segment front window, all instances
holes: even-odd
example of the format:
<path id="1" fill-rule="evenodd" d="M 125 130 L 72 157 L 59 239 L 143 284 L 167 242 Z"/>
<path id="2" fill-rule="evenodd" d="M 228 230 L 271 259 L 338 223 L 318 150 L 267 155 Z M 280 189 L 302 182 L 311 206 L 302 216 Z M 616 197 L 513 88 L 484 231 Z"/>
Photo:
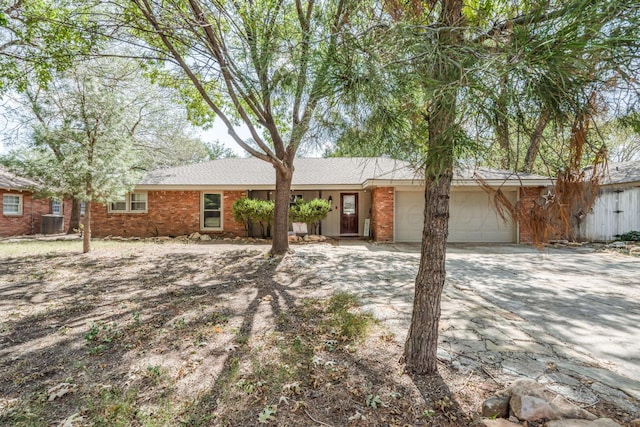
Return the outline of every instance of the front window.
<path id="1" fill-rule="evenodd" d="M 80 204 L 80 215 L 83 216 L 85 215 L 86 211 L 86 202 L 82 201 Z"/>
<path id="2" fill-rule="evenodd" d="M 55 215 L 62 215 L 62 202 L 59 200 L 52 200 L 51 203 L 51 213 Z"/>
<path id="3" fill-rule="evenodd" d="M 203 200 L 202 210 L 203 226 L 204 229 L 222 229 L 222 205 L 221 207 L 222 195 L 219 193 L 203 193 Z"/>
<path id="4" fill-rule="evenodd" d="M 3 214 L 9 216 L 18 216 L 22 215 L 22 196 L 18 195 L 4 194 L 3 197 Z"/>
<path id="5" fill-rule="evenodd" d="M 147 213 L 147 193 L 129 193 L 122 198 L 114 201 L 109 204 L 109 212 L 114 213 Z"/>
<path id="6" fill-rule="evenodd" d="M 126 212 L 127 210 L 127 206 L 126 199 L 123 198 L 110 203 L 109 208 L 110 206 L 110 212 Z"/>
<path id="7" fill-rule="evenodd" d="M 143 212 L 147 210 L 147 193 L 130 193 L 130 210 L 138 212 L 142 211 Z"/>
<path id="8" fill-rule="evenodd" d="M 355 214 L 356 206 L 356 196 L 354 195 L 343 195 L 343 208 L 342 210 L 343 214 L 347 214 L 351 215 Z"/>

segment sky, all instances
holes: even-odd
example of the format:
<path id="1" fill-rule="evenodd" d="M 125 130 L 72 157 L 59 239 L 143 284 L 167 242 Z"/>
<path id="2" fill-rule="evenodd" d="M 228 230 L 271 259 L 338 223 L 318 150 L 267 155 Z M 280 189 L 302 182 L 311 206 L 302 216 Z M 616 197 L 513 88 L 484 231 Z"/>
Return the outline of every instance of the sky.
<path id="1" fill-rule="evenodd" d="M 226 127 L 222 121 L 216 118 L 212 127 L 206 130 L 205 129 L 196 134 L 205 142 L 210 142 L 216 140 L 220 141 L 224 146 L 232 150 L 239 157 L 249 156 L 233 139 L 228 133 Z M 12 126 L 7 121 L 6 116 L 0 108 L 0 155 L 8 153 L 8 148 L 4 141 L 3 133 L 6 135 Z M 322 157 L 322 149 L 318 148 L 312 148 L 304 152 L 300 151 L 299 155 L 306 157 Z M 236 131 L 240 137 L 244 139 L 250 137 L 250 133 L 246 128 L 238 127 Z"/>
<path id="2" fill-rule="evenodd" d="M 247 155 L 229 135 L 225 126 L 222 121 L 216 119 L 213 126 L 209 129 L 201 131 L 199 135 L 205 143 L 206 142 L 217 140 L 219 141 L 232 150 L 240 157 Z M 0 134 L 8 132 L 9 126 L 5 115 L 0 113 Z M 0 154 L 5 154 L 8 152 L 8 148 L 4 141 L 3 134 L 0 138 Z M 238 129 L 237 131 L 241 137 L 245 138 L 249 136 L 249 132 L 244 129 Z"/>
<path id="3" fill-rule="evenodd" d="M 217 118 L 216 118 L 213 125 L 210 129 L 203 131 L 200 135 L 204 142 L 208 142 L 218 140 L 228 148 L 234 151 L 239 157 L 243 157 L 248 154 L 241 148 L 239 146 L 228 133 L 227 129 L 223 122 Z M 248 138 L 250 134 L 248 130 L 237 127 L 236 131 L 243 139 Z"/>

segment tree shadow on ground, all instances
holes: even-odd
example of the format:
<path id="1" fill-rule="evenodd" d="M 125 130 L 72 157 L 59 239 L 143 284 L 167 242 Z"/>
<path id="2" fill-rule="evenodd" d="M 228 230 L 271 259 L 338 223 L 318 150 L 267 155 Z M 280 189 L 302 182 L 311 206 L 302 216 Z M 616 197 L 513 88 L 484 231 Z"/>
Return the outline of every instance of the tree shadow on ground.
<path id="1" fill-rule="evenodd" d="M 203 246 L 186 252 L 183 247 L 160 245 L 152 248 L 132 249 L 126 255 L 102 256 L 99 251 L 89 257 L 65 254 L 0 259 L 0 390 L 0 422 L 15 425 L 57 425 L 75 414 L 85 418 L 84 422 L 107 425 L 132 425 L 165 420 L 170 425 L 218 425 L 231 409 L 244 414 L 237 425 L 255 425 L 265 406 L 278 405 L 278 425 L 317 425 L 319 419 L 356 425 L 386 425 L 393 416 L 406 421 L 406 413 L 424 425 L 448 425 L 447 410 L 424 414 L 441 396 L 431 396 L 428 387 L 419 392 L 410 377 L 398 374 L 399 347 L 381 332 L 357 345 L 330 335 L 320 321 L 322 300 L 305 298 L 309 293 L 328 296 L 312 268 L 301 268 L 295 256 L 270 259 L 252 248 L 225 250 Z M 236 402 L 225 392 L 242 380 L 256 389 Z M 72 384 L 69 393 L 49 401 L 51 388 L 63 383 Z M 280 387 L 268 394 L 259 384 L 261 375 L 269 377 Z M 281 387 L 299 381 L 300 391 L 284 391 Z M 386 406 L 375 404 L 376 395 Z"/>
<path id="2" fill-rule="evenodd" d="M 52 404 L 42 401 L 50 387 L 63 382 L 82 383 L 75 395 L 80 395 L 83 388 L 89 395 L 101 387 L 124 389 L 145 381 L 145 359 L 168 372 L 167 386 L 188 389 L 175 372 L 192 353 L 220 358 L 226 351 L 215 347 L 234 335 L 233 324 L 242 323 L 238 329 L 241 335 L 250 328 L 255 307 L 270 287 L 265 287 L 263 278 L 272 275 L 277 265 L 254 250 L 238 250 L 215 254 L 170 252 L 157 256 L 131 255 L 88 259 L 69 254 L 51 255 L 34 260 L 30 256 L 0 260 L 0 368 L 0 387 L 4 392 L 2 409 L 11 401 L 13 406 L 25 405 L 22 418 L 32 418 L 46 424 L 80 408 L 84 402 L 70 399 Z M 272 301 L 276 311 L 281 300 L 291 304 L 292 298 L 283 288 Z M 243 313 L 241 304 L 227 304 L 231 300 L 253 294 L 253 300 Z M 194 345 L 195 341 L 209 340 L 213 343 L 203 349 Z M 147 354 L 156 352 L 160 357 L 156 358 Z M 185 345 L 196 350 L 185 350 Z"/>

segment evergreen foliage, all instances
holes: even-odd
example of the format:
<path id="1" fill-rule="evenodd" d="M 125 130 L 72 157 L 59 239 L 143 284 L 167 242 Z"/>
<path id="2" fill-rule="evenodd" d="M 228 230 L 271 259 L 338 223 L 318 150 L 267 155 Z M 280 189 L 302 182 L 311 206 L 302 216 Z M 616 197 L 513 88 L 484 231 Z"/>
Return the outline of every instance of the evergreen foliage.
<path id="1" fill-rule="evenodd" d="M 240 198 L 233 203 L 232 208 L 232 214 L 235 220 L 243 223 L 247 232 L 248 233 L 252 224 L 259 224 L 261 229 L 262 237 L 266 237 L 274 218 L 274 201 L 266 200 L 244 198 Z"/>
<path id="2" fill-rule="evenodd" d="M 245 229 L 248 233 L 252 224 L 259 224 L 264 238 L 270 225 L 273 221 L 274 201 L 270 201 L 257 199 L 241 198 L 232 203 L 232 214 L 235 220 L 244 224 Z M 316 230 L 317 224 L 326 217 L 331 208 L 330 204 L 326 200 L 317 198 L 309 201 L 299 200 L 289 207 L 289 221 L 309 224 Z"/>
<path id="3" fill-rule="evenodd" d="M 291 222 L 299 222 L 311 225 L 312 229 L 312 234 L 316 234 L 319 222 L 322 220 L 326 219 L 328 213 L 331 209 L 331 206 L 327 200 L 316 198 L 309 201 L 299 200 L 289 208 L 289 217 Z"/>

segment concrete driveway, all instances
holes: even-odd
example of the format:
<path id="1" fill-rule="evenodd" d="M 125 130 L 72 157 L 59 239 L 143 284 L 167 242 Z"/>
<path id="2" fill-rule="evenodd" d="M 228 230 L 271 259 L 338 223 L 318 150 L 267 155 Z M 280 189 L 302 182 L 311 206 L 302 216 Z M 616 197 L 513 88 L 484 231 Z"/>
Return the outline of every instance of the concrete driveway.
<path id="1" fill-rule="evenodd" d="M 447 268 L 448 277 L 443 297 L 439 357 L 450 361 L 464 370 L 482 370 L 504 384 L 522 376 L 536 379 L 548 387 L 586 406 L 606 399 L 637 418 L 640 414 L 640 259 L 629 256 L 592 251 L 586 248 L 546 249 L 542 251 L 526 246 L 514 245 L 492 246 L 453 245 L 448 249 Z M 294 257 L 303 269 L 313 276 L 317 286 L 360 294 L 365 308 L 387 323 L 400 342 L 404 341 L 411 316 L 414 280 L 419 262 L 419 247 L 415 245 L 371 245 L 360 242 L 350 242 L 345 246 L 334 247 L 313 245 L 296 247 Z"/>

